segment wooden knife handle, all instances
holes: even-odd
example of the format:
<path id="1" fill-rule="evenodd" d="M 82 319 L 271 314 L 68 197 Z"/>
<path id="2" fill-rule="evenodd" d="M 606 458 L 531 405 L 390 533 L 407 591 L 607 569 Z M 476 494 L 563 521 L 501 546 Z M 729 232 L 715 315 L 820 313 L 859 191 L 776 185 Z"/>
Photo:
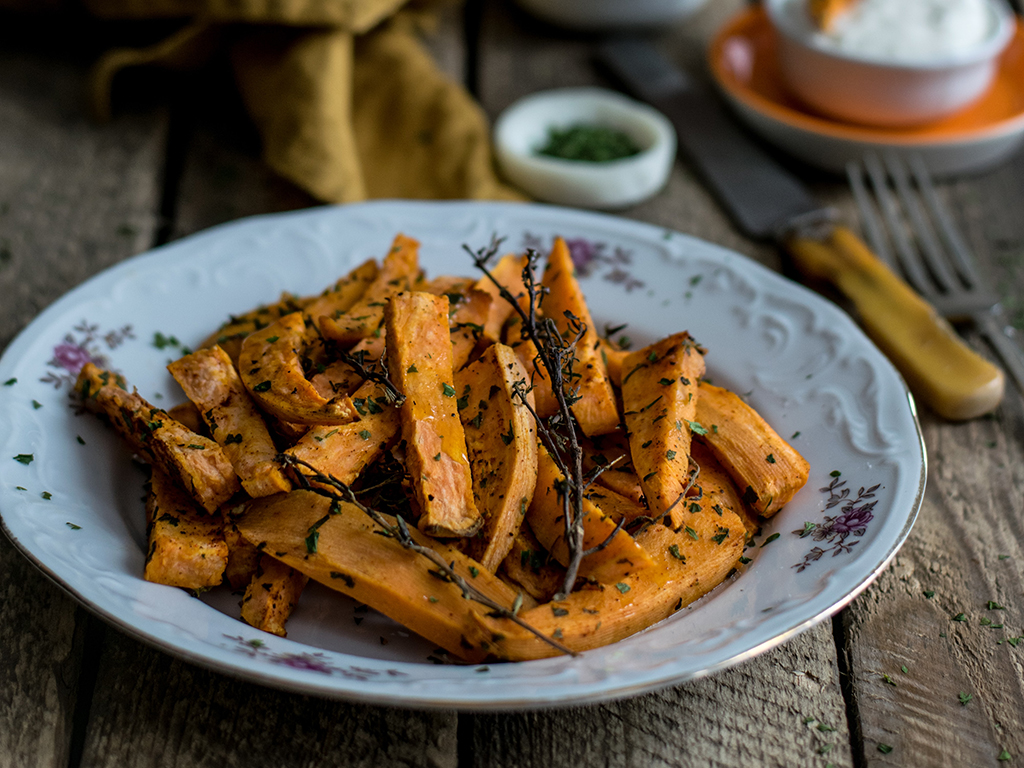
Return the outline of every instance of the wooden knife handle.
<path id="1" fill-rule="evenodd" d="M 925 301 L 873 254 L 860 238 L 846 227 L 838 226 L 823 240 L 796 236 L 784 244 L 804 276 L 833 283 L 853 304 L 866 331 L 902 374 L 913 392 L 943 418 L 953 420 L 972 419 L 993 410 L 1001 401 L 1006 386 L 1003 372 L 969 348 L 946 321 Z"/>

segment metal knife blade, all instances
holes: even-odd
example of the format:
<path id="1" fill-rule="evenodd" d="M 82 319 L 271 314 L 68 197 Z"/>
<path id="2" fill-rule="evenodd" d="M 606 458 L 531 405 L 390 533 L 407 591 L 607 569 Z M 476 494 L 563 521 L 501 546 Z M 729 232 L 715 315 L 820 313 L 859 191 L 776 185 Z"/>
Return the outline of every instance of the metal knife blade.
<path id="1" fill-rule="evenodd" d="M 681 148 L 743 232 L 753 239 L 779 238 L 794 221 L 832 218 L 831 211 L 817 203 L 802 184 L 740 131 L 717 98 L 699 87 L 649 43 L 639 39 L 626 38 L 608 41 L 599 48 L 599 60 L 637 97 L 652 104 L 669 118 L 675 127 Z"/>

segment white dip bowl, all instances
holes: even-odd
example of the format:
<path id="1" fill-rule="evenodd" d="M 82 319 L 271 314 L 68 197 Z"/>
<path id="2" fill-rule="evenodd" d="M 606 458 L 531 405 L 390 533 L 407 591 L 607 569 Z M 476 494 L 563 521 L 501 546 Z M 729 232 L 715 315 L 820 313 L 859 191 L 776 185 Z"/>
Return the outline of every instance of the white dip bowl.
<path id="1" fill-rule="evenodd" d="M 815 110 L 843 121 L 886 127 L 906 127 L 928 123 L 949 115 L 977 100 L 989 87 L 996 71 L 998 57 L 1013 37 L 1015 26 L 1014 16 L 1001 0 L 986 0 L 985 9 L 989 16 L 982 38 L 968 47 L 948 53 L 927 51 L 919 59 L 903 50 L 899 55 L 843 50 L 815 28 L 806 11 L 807 0 L 766 0 L 767 12 L 778 34 L 780 67 L 787 85 L 795 95 Z"/>
<path id="2" fill-rule="evenodd" d="M 657 193 L 666 183 L 675 157 L 676 137 L 670 122 L 658 111 L 615 92 L 598 88 L 566 88 L 539 92 L 514 103 L 499 116 L 494 128 L 495 151 L 500 168 L 509 180 L 537 199 L 563 205 L 609 210 L 631 206 Z M 641 150 L 637 155 L 601 163 L 541 156 L 537 151 L 546 144 L 551 129 L 562 130 L 580 124 L 604 126 L 626 133 Z"/>

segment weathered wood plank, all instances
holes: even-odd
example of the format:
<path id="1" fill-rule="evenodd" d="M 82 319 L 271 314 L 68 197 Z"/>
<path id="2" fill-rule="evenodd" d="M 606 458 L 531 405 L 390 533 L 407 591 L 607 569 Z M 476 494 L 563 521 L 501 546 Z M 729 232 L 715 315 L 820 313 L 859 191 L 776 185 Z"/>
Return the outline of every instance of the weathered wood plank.
<path id="1" fill-rule="evenodd" d="M 142 114 L 97 127 L 84 116 L 84 86 L 90 55 L 67 41 L 67 31 L 49 21 L 45 25 L 6 16 L 0 18 L 0 215 L 0 344 L 3 349 L 33 316 L 59 296 L 94 273 L 146 247 L 153 238 L 165 123 L 162 115 Z M 72 735 L 86 616 L 0 535 L 0 731 L 0 766 L 66 766 Z"/>
<path id="2" fill-rule="evenodd" d="M 116 632 L 111 635 L 103 654 L 82 765 L 99 766 L 220 768 L 227 765 L 261 768 L 335 766 L 456 768 L 456 718 L 451 712 L 410 713 L 403 710 L 333 702 L 277 691 L 210 672 L 159 653 Z"/>
<path id="3" fill-rule="evenodd" d="M 471 721 L 476 767 L 493 768 L 513 763 L 524 768 L 552 768 L 599 765 L 610 768 L 643 766 L 700 767 L 832 765 L 836 768 L 852 766 L 845 710 L 841 699 L 834 692 L 837 674 L 830 622 L 826 622 L 751 662 L 702 680 L 631 699 L 583 708 L 545 712 L 474 716 Z"/>
<path id="4" fill-rule="evenodd" d="M 930 462 L 929 485 L 921 515 L 911 537 L 891 568 L 850 607 L 844 626 L 851 655 L 855 700 L 861 716 L 864 752 L 871 764 L 948 766 L 1001 764 L 998 757 L 1004 749 L 1018 760 L 1024 751 L 1024 646 L 1006 641 L 1024 635 L 1024 548 L 1024 401 L 1012 385 L 994 418 L 956 425 L 941 422 L 927 413 L 922 419 Z M 1019 215 L 1024 157 L 1019 157 L 992 176 L 962 180 L 945 189 L 969 242 L 981 258 L 991 257 L 1003 295 L 1018 302 L 1024 294 L 1024 272 L 1012 255 L 1019 255 L 1024 241 L 1024 224 Z M 885 757 L 878 750 L 878 742 L 895 748 Z M 1005 608 L 989 608 L 989 601 Z"/>

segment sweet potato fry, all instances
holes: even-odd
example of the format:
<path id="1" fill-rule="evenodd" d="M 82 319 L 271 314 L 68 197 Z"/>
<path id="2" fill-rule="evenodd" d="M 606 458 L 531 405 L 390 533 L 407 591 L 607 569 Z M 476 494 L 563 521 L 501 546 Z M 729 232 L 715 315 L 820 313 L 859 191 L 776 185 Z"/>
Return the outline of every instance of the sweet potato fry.
<path id="1" fill-rule="evenodd" d="M 482 530 L 469 542 L 469 554 L 494 573 L 509 551 L 532 499 L 537 477 L 537 434 L 533 416 L 513 392 L 517 383 L 525 385 L 525 373 L 513 351 L 505 345 L 494 344 L 480 358 L 456 375 L 457 404 L 464 429 L 472 473 L 475 502 L 485 521 Z M 532 408 L 532 396 L 526 395 Z"/>
<path id="2" fill-rule="evenodd" d="M 241 618 L 252 626 L 282 637 L 286 636 L 285 623 L 292 613 L 308 580 L 305 575 L 283 562 L 264 554 L 260 556 L 256 571 L 246 590 L 241 606 Z"/>
<path id="3" fill-rule="evenodd" d="M 513 349 L 527 375 L 527 381 L 531 385 L 535 400 L 537 414 L 542 418 L 550 417 L 558 411 L 558 403 L 553 391 L 550 380 L 546 371 L 537 361 L 537 350 L 533 341 L 520 339 L 519 319 L 514 317 L 512 322 L 506 327 L 505 338 L 506 345 Z"/>
<path id="4" fill-rule="evenodd" d="M 197 508 L 191 498 L 158 469 L 153 469 L 146 505 L 148 524 L 148 544 L 144 577 L 147 581 L 194 590 L 202 590 L 217 586 L 222 582 L 229 555 L 229 551 L 223 532 L 224 523 L 220 516 L 207 515 Z"/>
<path id="5" fill-rule="evenodd" d="M 399 233 L 395 238 L 391 248 L 386 256 L 376 277 L 366 289 L 361 298 L 347 311 L 337 316 L 329 315 L 322 316 L 317 320 L 324 337 L 346 347 L 351 346 L 377 329 L 380 325 L 388 298 L 400 292 L 409 290 L 418 273 L 418 242 Z"/>
<path id="6" fill-rule="evenodd" d="M 709 509 L 689 516 L 686 527 L 678 532 L 657 522 L 637 534 L 636 540 L 649 554 L 653 564 L 651 568 L 625 575 L 619 582 L 578 589 L 562 601 L 543 604 L 520 614 L 522 619 L 545 635 L 556 638 L 571 649 L 579 652 L 613 643 L 656 623 L 718 586 L 734 568 L 743 551 L 745 540 L 743 522 L 728 509 L 720 516 Z M 484 616 L 477 621 L 499 638 L 491 651 L 500 658 L 516 661 L 548 657 L 558 654 L 553 648 L 508 621 Z"/>
<path id="7" fill-rule="evenodd" d="M 300 357 L 305 327 L 302 313 L 296 312 L 279 319 L 266 328 L 251 334 L 244 340 L 238 363 L 240 378 L 252 397 L 262 410 L 287 422 L 307 424 L 344 424 L 355 420 L 359 417 L 348 395 L 340 395 L 331 399 L 325 399 L 305 377 Z"/>
<path id="8" fill-rule="evenodd" d="M 528 525 L 523 525 L 514 538 L 511 549 L 501 564 L 500 573 L 536 600 L 546 603 L 562 587 L 565 575 L 565 569 L 550 558 L 549 554 L 536 539 Z"/>
<path id="9" fill-rule="evenodd" d="M 698 380 L 704 372 L 703 354 L 685 331 L 671 336 L 630 355 L 625 361 L 622 391 L 625 421 L 629 435 L 630 452 L 652 516 L 670 514 L 674 527 L 679 527 L 683 518 L 680 506 L 688 478 L 691 426 L 695 418 Z"/>
<path id="10" fill-rule="evenodd" d="M 644 505 L 644 494 L 631 459 L 627 437 L 621 429 L 615 432 L 589 439 L 582 440 L 584 472 L 591 474 L 599 467 L 610 467 L 596 477 L 595 483 L 610 489 L 638 504 Z"/>
<path id="11" fill-rule="evenodd" d="M 809 474 L 809 463 L 794 449 L 751 407 L 730 391 L 702 382 L 700 386 L 695 419 L 707 431 L 701 437 L 741 490 L 743 501 L 763 516 L 770 517 L 785 505 L 807 481 Z"/>
<path id="12" fill-rule="evenodd" d="M 698 485 L 704 497 L 691 503 L 697 503 L 703 507 L 708 507 L 717 512 L 716 505 L 730 509 L 743 521 L 748 539 L 761 527 L 756 514 L 743 502 L 730 476 L 711 451 L 701 440 L 694 440 L 691 446 L 691 455 L 700 467 Z"/>
<path id="13" fill-rule="evenodd" d="M 619 415 L 614 395 L 601 352 L 601 341 L 582 292 L 574 276 L 574 267 L 568 247 L 563 238 L 556 238 L 541 282 L 550 291 L 542 300 L 541 307 L 545 315 L 553 319 L 563 336 L 571 335 L 570 323 L 565 313 L 572 313 L 586 328 L 576 347 L 575 381 L 566 382 L 567 388 L 578 388 L 579 400 L 572 405 L 572 411 L 586 436 L 602 435 L 613 431 L 619 426 Z"/>
<path id="14" fill-rule="evenodd" d="M 316 325 L 321 316 L 339 318 L 351 309 L 364 295 L 377 276 L 379 271 L 377 264 L 372 258 L 354 269 L 329 289 L 311 301 L 304 309 L 308 329 Z"/>
<path id="15" fill-rule="evenodd" d="M 473 536 L 484 522 L 475 504 L 464 430 L 457 412 L 457 401 L 452 364 L 452 350 L 448 322 L 449 298 L 421 292 L 396 295 L 389 301 L 385 316 L 390 377 L 406 398 L 402 406 L 402 435 L 406 443 L 406 461 L 421 515 L 419 525 L 422 531 L 441 536 Z"/>
<path id="16" fill-rule="evenodd" d="M 509 292 L 525 308 L 528 302 L 523 276 L 523 271 L 527 264 L 527 257 L 508 254 L 502 258 L 488 270 L 495 280 Z M 505 323 L 513 312 L 513 305 L 501 297 L 499 287 L 485 275 L 476 282 L 475 288 L 490 294 L 493 299 L 491 303 L 487 320 L 484 325 L 484 337 L 491 342 L 501 341 L 501 331 Z"/>
<path id="17" fill-rule="evenodd" d="M 191 402 L 197 406 L 214 440 L 223 448 L 240 480 L 243 487 L 250 496 L 257 497 L 290 490 L 291 486 L 276 459 L 277 451 L 265 424 L 229 357 L 218 345 L 188 355 L 168 365 L 168 370 L 180 385 Z"/>
<path id="18" fill-rule="evenodd" d="M 333 475 L 339 480 L 350 485 L 363 470 L 397 439 L 401 426 L 400 410 L 380 394 L 380 386 L 373 382 L 367 382 L 353 394 L 353 404 L 361 414 L 360 421 L 338 426 L 314 426 L 293 446 L 284 452 L 313 465 L 320 472 Z"/>
<path id="19" fill-rule="evenodd" d="M 224 578 L 232 590 L 238 590 L 249 585 L 256 573 L 261 555 L 260 551 L 241 535 L 234 523 L 225 524 L 223 531 L 228 550 L 227 564 L 224 573 Z"/>
<path id="20" fill-rule="evenodd" d="M 616 521 L 606 515 L 590 500 L 584 498 L 584 550 L 591 549 L 612 538 L 604 548 L 583 558 L 579 571 L 580 576 L 593 579 L 603 583 L 616 583 L 630 574 L 644 571 L 652 565 L 651 559 L 640 545 L 623 529 L 616 531 Z M 538 540 L 561 565 L 568 565 L 569 551 L 565 541 L 563 496 L 558 490 L 566 481 L 551 456 L 543 447 L 538 447 L 538 460 L 536 489 L 527 517 L 530 527 Z"/>
<path id="21" fill-rule="evenodd" d="M 237 361 L 242 342 L 251 333 L 266 327 L 271 323 L 293 312 L 301 311 L 315 299 L 304 298 L 285 292 L 276 303 L 259 307 L 237 316 L 231 316 L 229 320 L 200 344 L 199 349 L 220 345 L 233 361 Z"/>
<path id="22" fill-rule="evenodd" d="M 113 427 L 135 453 L 167 475 L 190 495 L 207 512 L 214 512 L 241 488 L 230 461 L 216 442 L 193 432 L 171 418 L 164 410 L 154 407 L 136 392 L 127 392 L 123 378 L 112 372 L 103 370 L 88 362 L 82 369 L 75 387 L 86 407 L 104 413 Z"/>
<path id="23" fill-rule="evenodd" d="M 372 607 L 467 661 L 483 661 L 493 642 L 492 634 L 472 618 L 490 611 L 485 606 L 465 598 L 458 586 L 438 576 L 436 566 L 429 560 L 402 547 L 397 540 L 386 535 L 360 509 L 341 502 L 339 514 L 330 514 L 331 500 L 306 491 L 294 491 L 288 494 L 253 501 L 237 525 L 248 540 L 311 578 Z M 455 548 L 441 544 L 413 529 L 409 532 L 418 544 L 437 550 L 457 573 L 498 603 L 511 608 L 516 594 L 505 584 Z M 316 534 L 314 546 L 310 546 L 311 529 Z"/>

